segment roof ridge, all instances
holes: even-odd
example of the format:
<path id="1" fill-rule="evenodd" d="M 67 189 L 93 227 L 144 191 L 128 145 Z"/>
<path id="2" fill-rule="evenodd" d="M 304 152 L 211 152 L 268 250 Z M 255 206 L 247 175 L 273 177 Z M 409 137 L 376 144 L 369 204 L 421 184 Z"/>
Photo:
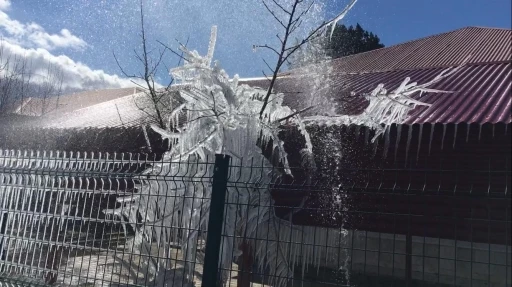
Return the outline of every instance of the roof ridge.
<path id="1" fill-rule="evenodd" d="M 510 28 L 496 27 L 480 26 L 468 26 L 464 27 L 465 28 L 475 28 L 491 30 L 507 30 L 512 31 L 512 29 Z M 459 28 L 462 29 L 463 29 L 463 28 Z"/>
<path id="2" fill-rule="evenodd" d="M 399 43 L 384 47 L 376 49 L 369 51 L 359 53 L 333 59 L 333 61 L 340 61 L 343 59 L 345 59 L 370 53 L 373 53 L 377 51 L 380 51 L 410 43 L 420 41 L 434 37 L 440 36 L 446 34 L 455 32 L 466 28 L 471 28 L 469 27 L 465 27 L 461 28 L 436 34 L 414 39 Z"/>
<path id="3" fill-rule="evenodd" d="M 366 54 L 393 48 L 414 42 L 422 41 L 430 38 L 437 37 L 448 34 L 457 32 L 463 30 L 474 28 L 490 30 L 507 30 L 512 31 L 512 29 L 502 28 L 489 27 L 471 26 L 466 26 L 464 27 L 463 27 L 448 31 L 419 38 L 406 41 L 381 48 L 376 49 L 369 51 L 363 52 L 356 54 L 346 56 L 334 59 L 331 59 L 335 62 L 338 61 L 342 61 L 343 59 L 347 59 L 352 57 L 359 56 Z"/>

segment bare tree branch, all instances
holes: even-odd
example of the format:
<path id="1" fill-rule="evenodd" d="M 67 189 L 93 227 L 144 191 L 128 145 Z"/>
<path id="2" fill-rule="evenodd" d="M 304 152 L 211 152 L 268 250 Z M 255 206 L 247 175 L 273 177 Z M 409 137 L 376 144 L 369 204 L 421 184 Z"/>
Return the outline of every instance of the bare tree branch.
<path id="1" fill-rule="evenodd" d="M 276 36 L 280 42 L 282 45 L 283 43 L 283 41 L 279 35 L 280 34 L 276 34 Z"/>
<path id="2" fill-rule="evenodd" d="M 302 21 L 302 17 L 306 15 L 310 11 L 313 6 L 313 5 L 315 2 L 316 1 L 311 1 L 310 5 L 298 15 L 292 23 L 293 24 L 297 23 L 299 20 Z"/>
<path id="3" fill-rule="evenodd" d="M 159 43 L 167 49 L 172 53 L 180 58 L 180 60 L 185 60 L 187 59 L 183 57 L 183 53 L 181 53 L 181 54 L 177 52 L 173 49 L 169 47 L 165 44 L 158 40 L 156 41 Z"/>
<path id="4" fill-rule="evenodd" d="M 264 102 L 260 111 L 260 118 L 262 118 L 270 97 L 271 93 L 279 72 L 285 60 L 283 60 L 285 56 L 287 46 L 287 42 L 289 38 L 290 34 L 290 30 L 293 20 L 294 22 L 294 17 L 297 7 L 300 3 L 300 0 L 295 0 L 292 6 L 292 8 L 288 18 L 288 22 L 285 28 L 285 32 L 284 37 L 282 41 L 281 47 L 276 66 L 273 72 L 272 78 L 266 95 L 264 99 Z M 274 18 L 278 18 L 277 17 L 274 12 L 270 11 L 270 12 Z"/>
<path id="5" fill-rule="evenodd" d="M 276 123 L 284 121 L 289 119 L 295 116 L 305 112 L 313 108 L 315 106 L 310 106 L 308 107 L 293 113 L 287 116 L 274 121 Z"/>
<path id="6" fill-rule="evenodd" d="M 289 15 L 292 14 L 287 10 L 280 4 L 275 0 L 272 0 L 275 5 L 279 7 L 282 11 Z"/>
<path id="7" fill-rule="evenodd" d="M 305 4 L 305 0 L 295 0 L 290 4 L 292 9 L 287 9 L 276 0 L 271 0 L 274 4 L 287 14 L 287 18 L 285 21 L 281 20 L 275 12 L 266 4 L 265 0 L 261 0 L 269 12 L 281 25 L 285 29 L 283 39 L 278 34 L 276 35 L 281 44 L 280 49 L 273 49 L 278 51 L 278 58 L 274 69 L 270 69 L 273 73 L 260 113 L 260 117 L 261 119 L 267 106 L 278 75 L 284 63 L 288 62 L 289 57 L 299 50 L 304 45 L 319 36 L 321 31 L 330 25 L 336 25 L 337 22 L 344 17 L 347 12 L 351 9 L 357 0 L 352 0 L 337 16 L 330 20 L 324 22 L 317 27 L 296 45 L 288 46 L 288 42 L 291 36 L 303 23 L 303 19 L 311 10 L 315 2 L 314 0 L 310 1 L 308 5 L 301 11 L 298 9 L 301 4 Z"/>
<path id="8" fill-rule="evenodd" d="M 277 55 L 279 56 L 280 54 L 276 49 L 266 44 L 264 45 L 255 45 L 252 47 L 257 48 L 264 48 L 268 49 L 272 51 Z"/>
<path id="9" fill-rule="evenodd" d="M 139 77 L 133 74 L 131 75 L 126 72 L 122 67 L 119 62 L 114 52 L 112 52 L 112 53 L 117 65 L 120 69 L 124 76 L 130 78 L 139 78 Z"/>
<path id="10" fill-rule="evenodd" d="M 165 128 L 164 113 L 165 104 L 163 102 L 169 91 L 169 88 L 172 84 L 174 79 L 171 78 L 170 82 L 167 87 L 161 90 L 155 79 L 158 71 L 161 66 L 167 67 L 163 60 L 167 50 L 180 57 L 180 62 L 183 57 L 160 41 L 156 41 L 163 46 L 163 49 L 149 48 L 145 24 L 143 0 L 140 0 L 140 30 L 141 50 L 134 50 L 133 53 L 135 58 L 142 66 L 142 70 L 136 74 L 128 73 L 120 64 L 114 52 L 114 58 L 123 75 L 132 79 L 138 79 L 144 82 L 145 86 L 133 80 L 131 80 L 134 84 L 144 89 L 153 110 L 154 110 L 154 114 L 148 113 L 146 110 L 147 107 L 141 107 L 137 105 L 138 108 L 156 121 L 161 128 Z M 156 54 L 156 58 L 151 56 Z"/>
<path id="11" fill-rule="evenodd" d="M 117 112 L 118 116 L 122 126 L 124 127 L 124 123 L 123 121 L 118 107 L 116 103 L 115 105 Z"/>
<path id="12" fill-rule="evenodd" d="M 271 67 L 270 66 L 267 61 L 263 58 L 262 61 L 263 59 L 263 61 L 269 69 L 270 71 L 274 72 L 273 68 Z"/>

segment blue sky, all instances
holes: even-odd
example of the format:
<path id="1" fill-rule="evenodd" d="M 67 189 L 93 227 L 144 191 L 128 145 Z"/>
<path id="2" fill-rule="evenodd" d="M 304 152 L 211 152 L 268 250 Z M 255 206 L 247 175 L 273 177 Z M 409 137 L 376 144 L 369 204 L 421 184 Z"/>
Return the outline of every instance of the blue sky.
<path id="1" fill-rule="evenodd" d="M 128 71 L 137 71 L 132 51 L 139 43 L 137 36 L 139 29 L 138 0 L 119 0 L 115 1 L 101 0 L 0 0 L 0 33 L 11 49 L 15 49 L 37 59 L 36 63 L 49 59 L 64 67 L 69 74 L 67 78 L 75 88 L 96 88 L 127 85 L 127 81 L 113 74 L 121 74 L 111 54 L 115 53 Z M 265 66 L 261 58 L 271 58 L 269 54 L 262 51 L 253 52 L 252 45 L 274 41 L 277 27 L 258 0 L 186 0 L 144 0 L 148 37 L 153 48 L 158 48 L 156 38 L 176 48 L 175 38 L 184 41 L 189 37 L 189 47 L 204 52 L 207 48 L 210 25 L 219 25 L 218 43 L 215 56 L 230 75 L 238 73 L 243 77 L 261 76 Z M 343 22 L 347 24 L 360 23 L 364 28 L 377 34 L 386 46 L 467 26 L 481 26 L 511 28 L 511 0 L 359 0 Z M 329 16 L 340 10 L 348 1 L 325 0 L 324 15 Z M 177 63 L 177 59 L 169 55 L 166 64 L 172 67 Z M 162 84 L 167 80 L 166 72 L 159 73 Z"/>

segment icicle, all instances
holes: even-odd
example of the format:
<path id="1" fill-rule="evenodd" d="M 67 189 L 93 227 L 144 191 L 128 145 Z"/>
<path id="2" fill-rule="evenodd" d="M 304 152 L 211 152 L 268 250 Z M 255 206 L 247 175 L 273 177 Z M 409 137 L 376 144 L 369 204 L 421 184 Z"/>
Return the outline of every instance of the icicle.
<path id="1" fill-rule="evenodd" d="M 379 145 L 379 141 L 377 140 L 373 142 L 373 159 L 377 154 L 378 147 Z"/>
<path id="2" fill-rule="evenodd" d="M 317 259 L 316 263 L 317 267 L 317 274 L 319 274 L 319 270 L 321 266 L 321 261 L 323 248 L 320 244 L 326 241 L 325 233 L 325 229 L 324 228 L 320 228 L 320 239 L 318 240 L 318 244 L 315 243 L 316 251 L 317 255 Z"/>
<path id="3" fill-rule="evenodd" d="M 431 126 L 430 136 L 429 143 L 429 155 L 431 155 L 431 150 L 433 138 L 434 135 L 435 123 L 432 123 Z"/>
<path id="4" fill-rule="evenodd" d="M 401 138 L 402 125 L 397 125 L 397 133 L 395 145 L 395 151 L 394 160 L 396 164 L 398 149 Z"/>
<path id="5" fill-rule="evenodd" d="M 361 126 L 359 125 L 358 124 L 355 128 L 355 141 L 358 142 L 360 136 L 360 132 Z"/>
<path id="6" fill-rule="evenodd" d="M 441 142 L 441 150 L 445 149 L 444 148 L 444 142 L 447 128 L 447 124 L 445 123 L 443 123 L 443 132 Z"/>
<path id="7" fill-rule="evenodd" d="M 345 9 L 341 11 L 338 15 L 331 20 L 330 20 L 328 25 L 324 26 L 327 27 L 331 26 L 331 30 L 329 39 L 331 39 L 334 32 L 334 29 L 336 25 L 339 21 L 343 19 L 350 9 L 354 6 L 357 1 L 358 0 L 352 0 L 345 8 Z"/>
<path id="8" fill-rule="evenodd" d="M 303 244 L 302 257 L 302 278 L 305 278 L 305 273 L 308 260 L 308 253 L 309 245 L 307 245 Z M 309 236 L 309 233 L 306 234 L 302 236 L 307 238 L 306 239 L 306 241 Z"/>
<path id="9" fill-rule="evenodd" d="M 369 141 L 369 137 L 370 129 L 367 127 L 363 127 L 365 132 L 363 133 L 365 133 L 364 136 L 365 145 L 367 145 Z"/>
<path id="10" fill-rule="evenodd" d="M 210 39 L 207 56 L 206 57 L 206 66 L 211 66 L 211 63 L 212 61 L 215 48 L 217 36 L 217 26 L 212 26 L 211 31 Z"/>
<path id="11" fill-rule="evenodd" d="M 458 124 L 455 124 L 454 131 L 454 135 L 453 144 L 452 148 L 454 149 L 455 148 L 457 135 L 458 129 Z"/>
<path id="12" fill-rule="evenodd" d="M 467 125 L 466 141 L 466 144 L 469 140 L 469 137 L 471 124 L 468 122 Z"/>
<path id="13" fill-rule="evenodd" d="M 390 134 L 391 132 L 389 128 L 385 133 L 384 135 L 385 139 L 383 155 L 383 159 L 385 159 L 387 158 L 387 154 L 389 149 L 390 139 Z"/>
<path id="14" fill-rule="evenodd" d="M 480 123 L 479 125 L 479 129 L 478 140 L 479 142 L 481 140 L 482 126 L 483 124 Z"/>
<path id="15" fill-rule="evenodd" d="M 412 138 L 413 127 L 414 126 L 410 125 L 408 131 L 408 135 L 406 147 L 405 163 L 406 167 L 408 162 L 408 157 L 409 153 L 411 140 Z"/>
<path id="16" fill-rule="evenodd" d="M 417 155 L 416 159 L 417 163 L 419 161 L 420 151 L 421 146 L 422 142 L 423 129 L 424 123 L 420 123 L 422 124 L 419 124 L 419 129 L 418 142 Z"/>

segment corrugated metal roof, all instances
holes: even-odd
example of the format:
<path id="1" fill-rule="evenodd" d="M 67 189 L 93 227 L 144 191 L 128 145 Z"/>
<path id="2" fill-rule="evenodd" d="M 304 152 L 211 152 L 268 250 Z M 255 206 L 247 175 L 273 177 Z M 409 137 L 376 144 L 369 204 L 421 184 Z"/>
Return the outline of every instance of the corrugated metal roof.
<path id="1" fill-rule="evenodd" d="M 140 88 L 121 88 L 117 89 L 110 89 L 86 91 L 58 97 L 54 97 L 46 99 L 37 98 L 33 97 L 25 99 L 23 103 L 13 111 L 17 114 L 31 116 L 39 116 L 43 114 L 61 114 L 88 107 L 100 103 L 138 93 L 142 91 Z"/>
<path id="2" fill-rule="evenodd" d="M 381 71 L 387 71 L 401 69 L 410 69 L 455 66 L 460 65 L 467 57 L 471 55 L 469 63 L 486 63 L 507 61 L 511 60 L 512 45 L 511 47 L 512 30 L 508 29 L 472 27 L 468 27 L 392 46 L 333 60 L 333 65 L 336 71 L 347 73 Z"/>
<path id="3" fill-rule="evenodd" d="M 113 127 L 128 127 L 157 122 L 157 118 L 154 106 L 149 97 L 144 91 L 139 93 L 117 98 L 112 100 L 103 102 L 83 108 L 64 113 L 54 113 L 43 116 L 36 125 L 40 127 L 49 128 L 79 128 L 92 127 L 96 128 Z M 171 97 L 166 98 L 161 99 L 162 106 L 166 108 L 160 108 L 160 112 L 164 118 L 172 111 L 172 107 L 177 107 L 180 103 L 180 99 L 176 97 L 172 97 L 172 104 L 163 102 L 171 99 Z"/>
<path id="4" fill-rule="evenodd" d="M 430 107 L 417 107 L 410 115 L 407 124 L 422 123 L 511 123 L 512 84 L 511 80 L 512 66 L 511 62 L 506 63 L 476 64 L 469 64 L 456 73 L 432 86 L 431 88 L 455 92 L 450 94 L 432 93 L 424 94 L 420 99 L 418 94 L 413 97 L 433 106 Z M 424 83 L 431 80 L 445 69 L 441 67 L 433 68 L 354 74 L 340 74 L 331 78 L 329 88 L 324 93 L 341 107 L 341 113 L 351 115 L 361 113 L 369 103 L 360 95 L 371 91 L 379 84 L 384 84 L 386 89 L 391 90 L 396 89 L 406 77 L 410 77 L 413 82 Z M 297 110 L 307 107 L 308 99 L 311 95 L 311 80 L 306 77 L 295 78 L 289 77 L 279 79 L 275 87 L 279 91 L 287 91 L 284 103 Z M 243 83 L 258 86 L 265 86 L 267 81 L 251 81 Z M 350 96 L 349 92 L 355 92 L 357 96 Z M 303 93 L 292 93 L 299 90 Z"/>
<path id="5" fill-rule="evenodd" d="M 420 100 L 433 105 L 429 107 L 418 107 L 411 114 L 407 123 L 488 123 L 511 123 L 511 44 L 512 30 L 488 28 L 469 27 L 364 53 L 333 60 L 331 73 L 322 76 L 329 88 L 320 92 L 339 103 L 341 112 L 345 114 L 357 114 L 363 111 L 367 103 L 361 96 L 351 97 L 349 92 L 364 93 L 372 90 L 382 82 L 388 90 L 394 89 L 407 77 L 420 83 L 428 82 L 447 67 L 460 65 L 468 55 L 473 55 L 468 65 L 455 74 L 431 87 L 456 92 L 452 94 L 438 94 L 430 93 L 423 96 Z M 97 95 L 86 94 L 62 97 L 60 101 L 67 100 L 66 104 L 43 122 L 43 126 L 66 127 L 88 127 L 119 126 L 140 123 L 148 116 L 134 104 L 133 96 L 125 96 L 106 90 L 96 91 Z M 279 78 L 275 89 L 288 92 L 283 102 L 295 109 L 305 108 L 311 101 L 312 95 L 320 91 L 312 91 L 311 80 L 299 70 L 293 75 Z M 243 80 L 239 82 L 263 87 L 268 83 L 264 78 Z"/>
<path id="6" fill-rule="evenodd" d="M 323 77 L 327 89 L 321 92 L 328 98 L 332 98 L 340 106 L 339 113 L 352 115 L 361 113 L 368 104 L 360 95 L 369 92 L 382 83 L 389 90 L 395 89 L 407 76 L 417 83 L 426 83 L 447 68 L 461 65 L 471 55 L 469 62 L 457 73 L 432 86 L 431 88 L 455 92 L 451 94 L 440 94 L 430 93 L 423 96 L 420 100 L 433 105 L 429 107 L 417 107 L 410 115 L 407 124 L 422 123 L 511 123 L 511 90 L 512 30 L 491 28 L 468 27 L 416 40 L 393 46 L 333 60 L 330 74 Z M 275 89 L 282 92 L 301 91 L 301 93 L 287 93 L 284 102 L 295 109 L 305 108 L 317 91 L 312 91 L 312 77 L 318 78 L 318 74 L 306 76 L 303 71 L 298 70 L 278 79 Z M 266 87 L 267 80 L 250 80 L 241 83 Z M 351 91 L 359 95 L 355 97 L 350 96 Z"/>
<path id="7" fill-rule="evenodd" d="M 141 93 L 133 95 L 130 95 L 107 101 L 65 113 L 61 113 L 52 115 L 48 115 L 42 118 L 39 125 L 46 128 L 74 128 L 95 127 L 99 128 L 106 127 L 114 127 L 129 126 L 141 124 L 148 115 L 137 106 L 136 101 L 139 101 L 146 96 Z"/>

